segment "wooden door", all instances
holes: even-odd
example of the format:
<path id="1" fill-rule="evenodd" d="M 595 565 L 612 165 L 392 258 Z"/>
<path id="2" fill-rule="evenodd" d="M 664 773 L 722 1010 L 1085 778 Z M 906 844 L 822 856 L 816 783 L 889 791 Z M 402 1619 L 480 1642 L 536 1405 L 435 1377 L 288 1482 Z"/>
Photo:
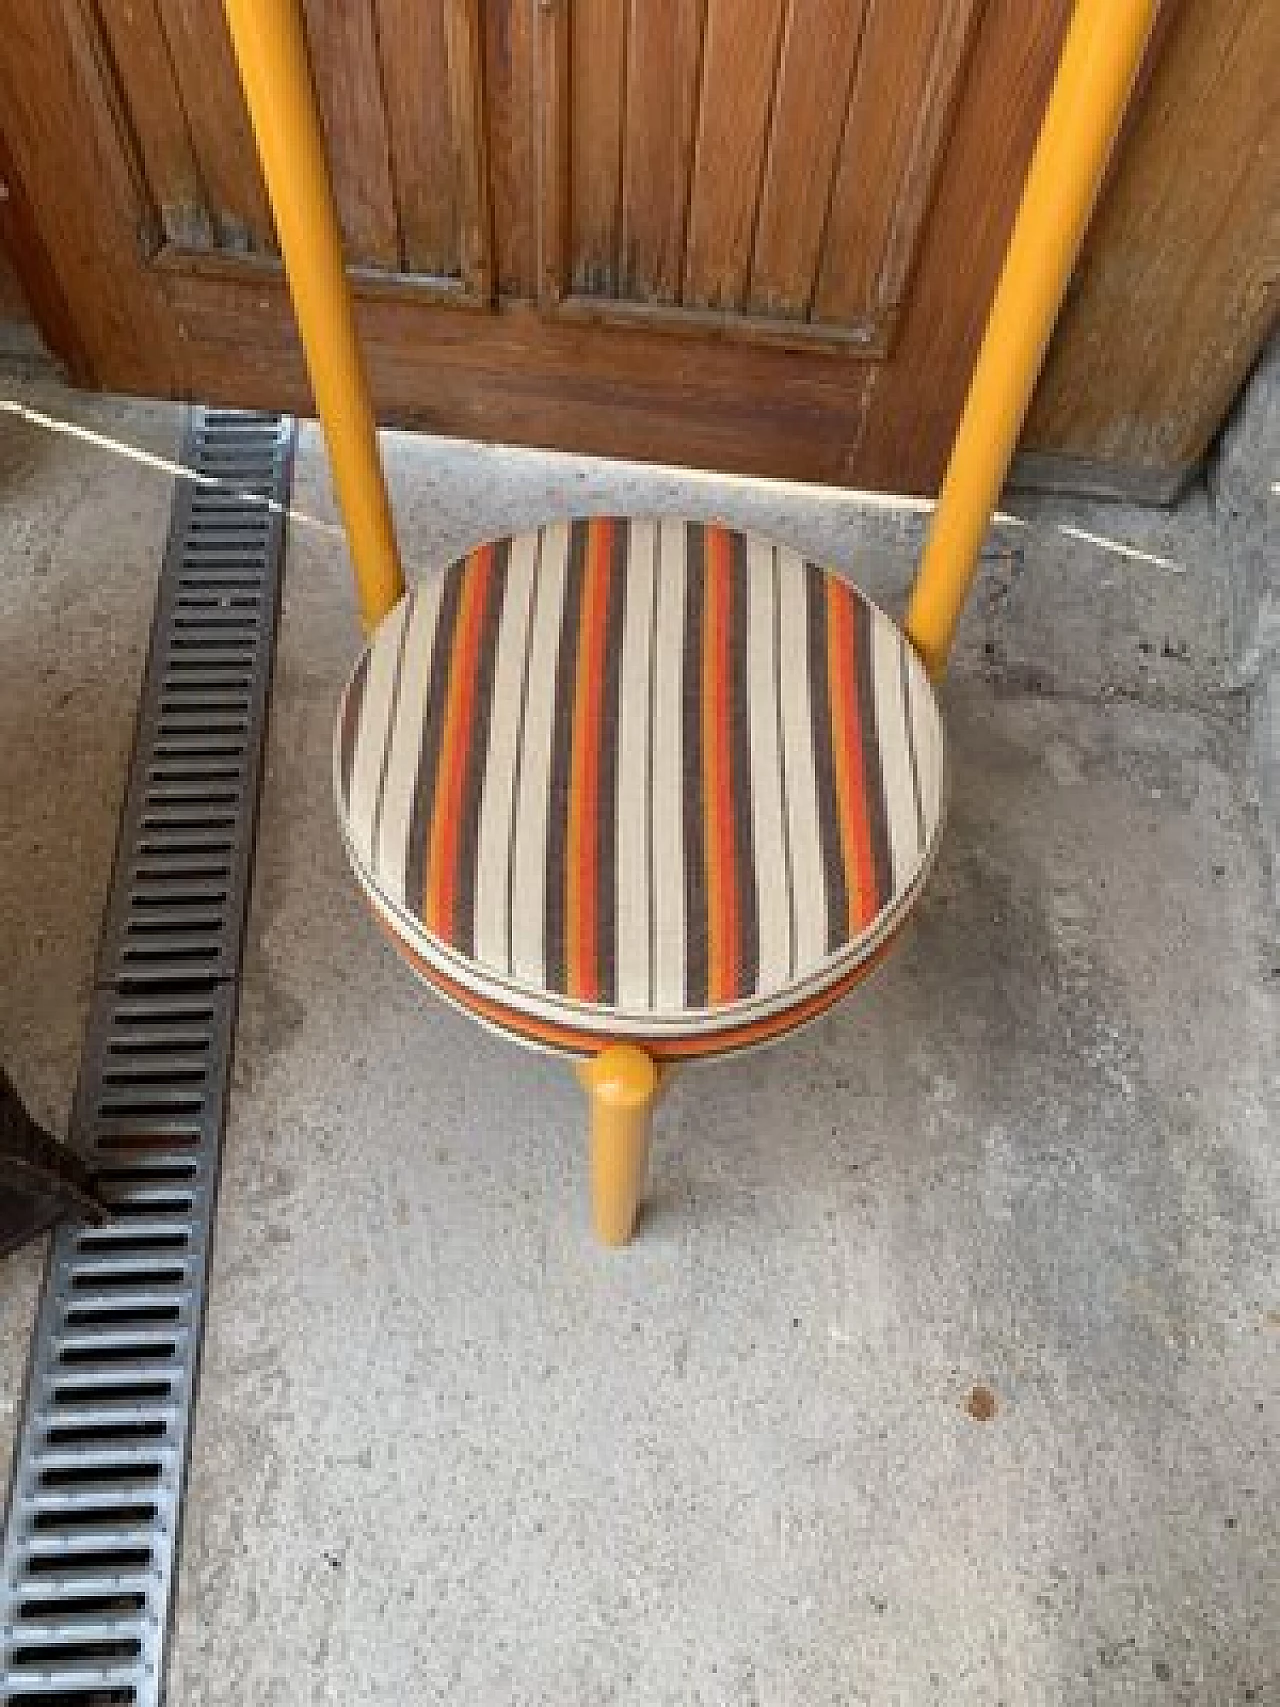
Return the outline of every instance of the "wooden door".
<path id="1" fill-rule="evenodd" d="M 383 419 L 456 433 L 778 475 L 930 491 L 940 476 L 1060 42 L 1069 0 L 304 0 L 311 55 L 375 393 Z M 83 381 L 112 388 L 306 409 L 309 396 L 218 0 L 33 0 L 12 10 L 0 42 L 0 168 L 11 187 L 4 218 L 44 327 Z"/>

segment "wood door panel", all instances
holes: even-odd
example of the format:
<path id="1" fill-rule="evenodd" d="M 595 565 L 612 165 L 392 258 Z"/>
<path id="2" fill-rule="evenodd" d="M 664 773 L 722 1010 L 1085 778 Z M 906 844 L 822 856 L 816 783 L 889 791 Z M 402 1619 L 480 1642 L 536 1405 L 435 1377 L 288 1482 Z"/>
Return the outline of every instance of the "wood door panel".
<path id="1" fill-rule="evenodd" d="M 626 29 L 620 0 L 555 7 L 542 52 L 556 72 L 544 71 L 542 99 L 561 103 L 564 110 L 547 116 L 539 203 L 559 268 L 543 298 L 569 314 L 615 324 L 645 319 L 669 329 L 812 347 L 851 346 L 887 354 L 918 250 L 984 0 L 703 0 L 700 39 L 691 39 L 691 7 L 660 4 L 651 19 Z M 619 256 L 619 183 L 641 215 L 624 228 L 625 265 Z M 642 104 L 636 123 L 627 117 L 634 98 Z M 634 142 L 640 157 L 634 169 L 626 156 Z"/>
<path id="2" fill-rule="evenodd" d="M 215 241 L 207 194 L 183 105 L 157 0 L 97 0 L 97 17 L 135 134 L 144 170 L 166 239 L 206 247 Z"/>
<path id="3" fill-rule="evenodd" d="M 679 302 L 701 76 L 706 0 L 646 0 L 645 4 L 632 7 L 628 48 L 625 144 L 622 163 L 622 228 L 619 294 L 624 298 L 669 305 Z"/>
<path id="4" fill-rule="evenodd" d="M 536 298 L 539 287 L 539 159 L 541 128 L 539 117 L 540 72 L 538 12 L 532 0 L 509 0 L 500 4 L 486 0 L 483 10 L 483 64 L 497 291 L 504 296 Z"/>
<path id="5" fill-rule="evenodd" d="M 688 307 L 733 312 L 744 307 L 762 178 L 767 154 L 785 11 L 784 0 L 708 0 L 698 129 L 692 172 L 682 300 Z"/>
<path id="6" fill-rule="evenodd" d="M 1280 320 L 1280 10 L 1274 0 L 1200 0 L 1167 9 L 1165 40 L 1142 109 L 1135 114 L 1121 170 L 1114 174 L 1085 245 L 1026 429 L 1021 472 L 1031 479 L 1170 502 L 1195 472 L 1263 344 Z"/>
<path id="7" fill-rule="evenodd" d="M 492 286 L 492 228 L 478 0 L 301 0 L 341 228 L 352 267 L 414 278 L 425 292 L 437 289 L 466 301 L 488 300 Z M 113 113 L 118 151 L 134 169 L 136 218 L 146 248 L 167 244 L 180 255 L 271 256 L 278 250 L 219 0 L 60 0 L 97 101 Z"/>
<path id="8" fill-rule="evenodd" d="M 377 404 L 383 419 L 511 440 L 830 481 L 928 491 L 940 476 L 1070 4 L 1063 0 L 536 0 L 305 0 Z M 121 388 L 306 410 L 309 396 L 243 112 L 217 0 L 130 0 L 147 40 L 132 60 L 122 0 L 35 0 L 0 44 L 0 118 L 50 262 L 95 381 Z M 852 284 L 847 298 L 819 302 L 819 286 L 842 243 Z M 205 241 L 184 240 L 190 188 L 192 158 L 208 224 Z M 70 15 L 97 20 L 104 52 L 75 46 Z M 855 253 L 845 207 L 854 208 L 863 244 Z"/>
<path id="9" fill-rule="evenodd" d="M 30 309 L 20 280 L 3 241 L 3 231 L 0 229 L 0 322 L 26 321 L 30 319 Z"/>
<path id="10" fill-rule="evenodd" d="M 446 30 L 442 4 L 410 0 L 375 0 L 376 33 L 380 47 L 388 145 L 398 210 L 403 264 L 407 271 L 453 279 L 461 275 L 458 192 L 454 163 L 454 124 L 449 96 Z"/>
<path id="11" fill-rule="evenodd" d="M 205 194 L 216 244 L 229 249 L 272 253 L 276 248 L 274 229 L 221 7 L 206 0 L 161 0 L 158 10 L 168 46 L 170 71 L 187 123 Z M 149 86 L 145 98 L 160 104 L 171 98 L 164 90 Z M 152 184 L 153 197 L 162 205 L 169 191 Z M 157 66 L 157 84 L 164 80 Z"/>
<path id="12" fill-rule="evenodd" d="M 848 122 L 854 72 L 857 64 L 867 0 L 795 0 L 788 15 L 781 53 L 772 133 L 750 274 L 749 309 L 753 314 L 803 320 L 809 317 L 831 209 L 834 174 Z"/>
<path id="13" fill-rule="evenodd" d="M 355 263 L 394 272 L 401 269 L 401 242 L 383 92 L 384 82 L 372 0 L 346 0 L 337 6 L 330 0 L 302 0 L 312 68 L 321 113 L 327 156 L 346 252 Z M 419 98 L 430 99 L 431 91 L 423 89 Z"/>
<path id="14" fill-rule="evenodd" d="M 567 15 L 569 32 L 568 64 L 573 106 L 570 130 L 570 162 L 572 253 L 570 258 L 572 289 L 609 296 L 618 291 L 624 139 L 627 101 L 627 7 L 623 0 L 591 0 L 590 4 L 573 6 Z"/>
<path id="15" fill-rule="evenodd" d="M 864 325 L 872 337 L 886 338 L 898 309 L 915 256 L 967 52 L 971 45 L 983 0 L 911 0 L 909 4 L 871 5 L 832 200 L 828 240 L 819 264 L 814 302 L 814 317 L 824 323 Z"/>

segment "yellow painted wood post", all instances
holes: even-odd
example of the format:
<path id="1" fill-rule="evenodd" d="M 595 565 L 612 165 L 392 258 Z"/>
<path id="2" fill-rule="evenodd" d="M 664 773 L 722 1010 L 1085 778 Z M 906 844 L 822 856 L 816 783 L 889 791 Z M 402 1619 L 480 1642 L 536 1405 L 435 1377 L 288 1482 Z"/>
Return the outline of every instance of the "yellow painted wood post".
<path id="1" fill-rule="evenodd" d="M 367 630 L 373 628 L 402 595 L 404 584 L 342 253 L 342 246 L 298 0 L 225 0 L 225 10 L 281 247 L 287 277 L 353 561 L 361 616 Z"/>
<path id="2" fill-rule="evenodd" d="M 947 471 L 909 603 L 905 627 L 935 680 L 943 673 L 989 521 L 996 504 L 1149 35 L 1159 0 L 1077 0 L 1030 168 Z"/>
<path id="3" fill-rule="evenodd" d="M 597 1236 L 607 1245 L 622 1246 L 631 1238 L 646 1175 L 653 1109 L 662 1082 L 657 1066 L 645 1052 L 631 1045 L 616 1044 L 578 1065 L 578 1077 L 588 1097 L 590 1122 L 590 1172 L 593 1221 Z"/>

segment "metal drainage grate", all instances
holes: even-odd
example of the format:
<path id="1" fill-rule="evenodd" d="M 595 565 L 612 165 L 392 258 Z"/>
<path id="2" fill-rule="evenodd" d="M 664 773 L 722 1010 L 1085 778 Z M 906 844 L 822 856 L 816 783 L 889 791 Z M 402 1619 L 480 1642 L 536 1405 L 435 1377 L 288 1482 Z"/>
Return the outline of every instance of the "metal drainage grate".
<path id="1" fill-rule="evenodd" d="M 183 459 L 194 475 L 176 490 L 72 1125 L 72 1142 L 90 1159 L 116 1212 L 102 1228 L 63 1226 L 53 1237 L 36 1327 L 15 1459 L 0 1579 L 0 1699 L 14 1707 L 144 1707 L 161 1699 L 190 1436 L 260 783 L 294 432 L 288 419 L 237 412 L 194 411 L 184 440 Z"/>

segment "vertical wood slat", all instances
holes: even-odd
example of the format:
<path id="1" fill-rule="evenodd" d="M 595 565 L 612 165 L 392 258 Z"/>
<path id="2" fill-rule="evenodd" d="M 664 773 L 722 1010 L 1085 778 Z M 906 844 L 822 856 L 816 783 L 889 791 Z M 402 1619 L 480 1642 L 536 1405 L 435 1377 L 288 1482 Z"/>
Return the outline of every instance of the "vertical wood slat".
<path id="1" fill-rule="evenodd" d="M 539 82 L 540 41 L 546 15 L 540 14 L 535 0 L 491 0 L 483 8 L 483 75 L 497 290 L 506 295 L 533 298 L 539 295 L 539 225 L 542 133 Z"/>
<path id="2" fill-rule="evenodd" d="M 0 321 L 23 322 L 32 319 L 30 306 L 18 275 L 3 243 L 3 232 L 0 230 Z"/>
<path id="3" fill-rule="evenodd" d="M 699 96 L 706 0 L 644 0 L 631 8 L 622 197 L 622 226 L 619 295 L 670 304 L 680 298 Z"/>
<path id="4" fill-rule="evenodd" d="M 312 68 L 321 112 L 328 158 L 348 261 L 396 270 L 400 267 L 399 227 L 391 173 L 391 159 L 372 0 L 303 0 Z"/>
<path id="5" fill-rule="evenodd" d="M 771 115 L 786 0 L 708 0 L 699 124 L 694 165 L 684 269 L 683 299 L 687 306 L 724 310 L 741 308 L 746 291 Z"/>
<path id="6" fill-rule="evenodd" d="M 142 263 L 138 245 L 138 207 L 132 173 L 116 152 L 120 140 L 114 116 L 107 110 L 95 77 L 85 78 L 85 48 L 75 37 L 84 20 L 66 6 L 11 9 L 0 37 L 0 177 L 7 193 L 0 200 L 0 236 L 15 259 L 25 290 L 50 349 L 66 359 L 78 384 L 116 386 L 151 362 L 161 390 L 174 369 L 174 340 L 153 275 Z"/>
<path id="7" fill-rule="evenodd" d="M 0 129 L 0 180 L 8 191 L 0 200 L 0 260 L 12 270 L 16 296 L 11 298 L 5 313 L 22 318 L 33 318 L 48 348 L 66 364 L 72 383 L 86 387 L 96 384 L 96 375 L 78 323 L 39 228 L 18 167 L 4 133 Z M 0 91 L 4 88 L 6 65 L 0 55 Z M 12 125 L 20 118 L 6 105 L 7 122 Z"/>
<path id="8" fill-rule="evenodd" d="M 537 89 L 540 120 L 538 164 L 537 293 L 541 305 L 551 307 L 563 299 L 568 287 L 569 249 L 571 225 L 570 178 L 571 165 L 570 116 L 570 77 L 571 55 L 570 33 L 563 6 L 540 7 L 539 16 Z"/>
<path id="9" fill-rule="evenodd" d="M 445 0 L 445 24 L 456 187 L 461 272 L 469 293 L 486 301 L 492 296 L 494 279 L 494 246 L 482 44 L 478 0 Z"/>
<path id="10" fill-rule="evenodd" d="M 827 322 L 892 321 L 902 303 L 926 216 L 969 50 L 985 0 L 899 0 L 892 6 L 873 2 L 866 25 L 813 304 L 813 319 Z"/>
<path id="11" fill-rule="evenodd" d="M 987 0 L 953 0 L 938 29 L 928 62 L 922 94 L 920 119 L 912 135 L 889 225 L 878 283 L 876 310 L 881 319 L 895 320 L 904 302 L 921 232 L 945 154 L 946 144 L 968 59 L 976 35 L 979 15 Z"/>
<path id="12" fill-rule="evenodd" d="M 412 272 L 447 278 L 458 275 L 461 265 L 458 222 L 458 187 L 454 151 L 454 130 L 450 99 L 444 0 L 375 0 L 388 142 L 405 266 Z"/>
<path id="13" fill-rule="evenodd" d="M 160 214 L 165 237 L 190 246 L 208 247 L 213 243 L 213 230 L 194 144 L 180 98 L 176 77 L 156 0 L 97 0 L 97 13 L 139 147 L 148 184 Z"/>
<path id="14" fill-rule="evenodd" d="M 574 291 L 612 297 L 617 291 L 621 217 L 622 159 L 627 99 L 626 0 L 591 0 L 569 7 L 570 59 L 570 277 Z"/>
<path id="15" fill-rule="evenodd" d="M 91 0 L 62 0 L 62 11 L 77 77 L 76 91 L 101 132 L 111 138 L 111 145 L 105 152 L 103 171 L 94 190 L 112 195 L 144 251 L 153 251 L 163 240 L 160 215 L 149 184 L 141 149 L 98 11 Z"/>
<path id="16" fill-rule="evenodd" d="M 277 242 L 221 5 L 208 0 L 165 0 L 159 12 L 201 176 L 208 198 L 218 241 L 223 246 L 275 252 Z"/>
<path id="17" fill-rule="evenodd" d="M 868 0 L 793 0 L 784 35 L 773 125 L 751 272 L 749 306 L 754 313 L 804 319 L 812 299 L 838 155 L 850 102 L 851 87 Z"/>

